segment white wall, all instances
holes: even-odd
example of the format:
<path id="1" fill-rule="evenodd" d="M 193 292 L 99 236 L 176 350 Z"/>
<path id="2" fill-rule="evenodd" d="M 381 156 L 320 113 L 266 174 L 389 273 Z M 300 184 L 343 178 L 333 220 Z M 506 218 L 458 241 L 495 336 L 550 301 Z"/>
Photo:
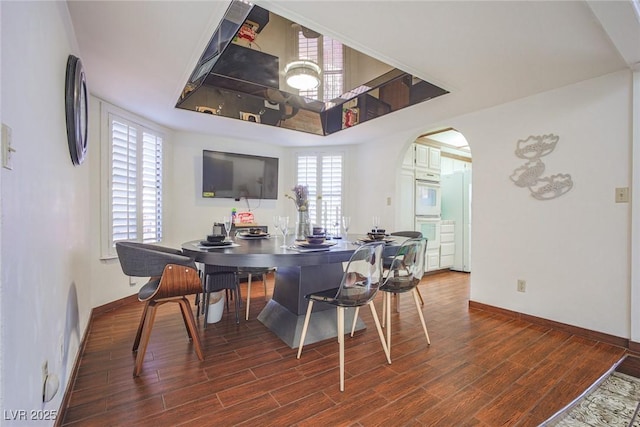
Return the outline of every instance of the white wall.
<path id="1" fill-rule="evenodd" d="M 619 72 L 527 98 L 451 120 L 450 124 L 462 132 L 470 143 L 474 163 L 473 188 L 473 217 L 471 300 L 622 337 L 630 337 L 630 261 L 629 257 L 630 204 L 614 204 L 614 188 L 631 186 L 630 135 L 631 76 L 629 72 Z M 560 137 L 557 148 L 543 159 L 546 166 L 545 174 L 569 173 L 575 185 L 569 193 L 552 201 L 539 201 L 531 197 L 528 190 L 517 187 L 509 180 L 509 175 L 524 162 L 514 155 L 517 140 L 530 136 L 553 133 Z M 527 293 L 516 293 L 516 279 L 527 280 Z"/>
<path id="2" fill-rule="evenodd" d="M 363 165 L 381 158 L 399 165 L 408 145 L 420 133 L 451 126 L 462 132 L 469 142 L 473 158 L 473 208 L 471 300 L 625 338 L 630 338 L 630 204 L 614 204 L 614 188 L 631 186 L 631 72 L 622 71 L 437 123 L 425 122 L 421 128 L 389 140 L 375 141 L 359 147 L 359 160 Z M 508 177 L 525 162 L 514 155 L 517 141 L 529 136 L 553 133 L 560 136 L 556 149 L 543 160 L 547 167 L 545 174 L 568 173 L 573 177 L 574 187 L 568 194 L 552 201 L 539 201 L 530 196 L 527 189 L 516 187 Z M 362 173 L 357 182 L 357 202 L 364 210 L 381 212 L 383 223 L 394 223 L 396 212 L 385 204 L 387 195 L 393 196 L 393 186 L 385 173 Z M 527 292 L 516 292 L 517 279 L 527 280 Z M 367 214 L 362 213 L 359 221 L 369 221 Z"/>
<path id="3" fill-rule="evenodd" d="M 284 196 L 295 186 L 295 153 L 306 148 L 288 148 L 271 145 L 257 144 L 252 141 L 183 132 L 177 132 L 173 139 L 173 166 L 174 174 L 170 181 L 172 197 L 170 205 L 170 223 L 167 227 L 167 241 L 178 246 L 185 241 L 204 238 L 210 230 L 214 221 L 221 222 L 223 216 L 230 214 L 231 209 L 235 207 L 241 211 L 246 210 L 246 204 L 244 200 L 237 202 L 231 199 L 205 199 L 201 197 L 202 149 L 268 156 L 279 158 L 279 177 L 278 200 L 250 200 L 250 205 L 257 223 L 268 226 L 273 230 L 272 219 L 274 215 L 288 215 L 290 219 L 290 235 L 294 231 L 296 216 L 293 202 Z M 357 178 L 362 168 L 357 156 L 353 154 L 358 148 L 341 146 L 308 148 L 318 150 L 343 151 L 345 155 L 345 180 L 346 184 L 344 212 L 356 216 L 361 209 L 349 196 L 357 186 Z M 256 126 L 249 122 L 247 126 Z"/>
<path id="4" fill-rule="evenodd" d="M 2 278 L 2 381 L 3 411 L 58 409 L 87 323 L 90 311 L 89 294 L 88 247 L 92 238 L 89 231 L 89 173 L 96 166 L 93 140 L 88 141 L 90 157 L 79 167 L 73 166 L 68 150 L 64 104 L 65 69 L 68 55 L 77 52 L 76 43 L 65 2 L 1 2 L 2 50 L 2 79 L 1 84 L 2 122 L 12 127 L 14 149 L 13 170 L 2 169 L 1 193 L 2 201 Z M 49 371 L 60 377 L 60 390 L 53 400 L 45 405 L 42 401 L 42 364 L 48 360 Z M 25 425 L 24 421 L 13 422 L 5 419 L 7 425 Z M 50 420 L 40 425 L 52 424 Z"/>
<path id="5" fill-rule="evenodd" d="M 168 223 L 166 229 L 167 242 L 174 246 L 178 246 L 185 241 L 205 238 L 211 231 L 214 222 L 222 222 L 223 216 L 230 215 L 233 207 L 240 211 L 247 211 L 247 206 L 244 199 L 238 202 L 232 199 L 202 199 L 202 153 L 203 149 L 273 157 L 279 158 L 279 177 L 278 200 L 249 200 L 251 209 L 257 223 L 273 227 L 272 216 L 284 214 L 288 206 L 284 195 L 293 185 L 287 185 L 292 179 L 293 172 L 290 160 L 285 149 L 274 145 L 255 144 L 250 141 L 184 132 L 176 132 L 173 138 L 172 151 L 173 176 L 165 181 L 164 185 L 169 187 L 172 195 L 170 202 L 165 201 L 168 211 Z M 247 126 L 260 126 L 248 122 Z"/>

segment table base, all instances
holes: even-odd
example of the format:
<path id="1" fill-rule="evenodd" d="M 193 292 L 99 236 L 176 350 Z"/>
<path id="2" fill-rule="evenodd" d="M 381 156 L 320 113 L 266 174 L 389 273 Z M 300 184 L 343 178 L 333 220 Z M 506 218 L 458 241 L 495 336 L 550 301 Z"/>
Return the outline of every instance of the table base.
<path id="1" fill-rule="evenodd" d="M 258 320 L 268 328 L 291 348 L 298 348 L 305 315 L 296 315 L 281 305 L 276 300 L 271 299 L 258 316 Z M 337 336 L 337 317 L 335 309 L 316 311 L 315 306 L 326 305 L 320 302 L 316 302 L 309 323 L 304 345 L 306 345 L 331 338 L 335 339 Z M 353 316 L 355 312 L 355 308 L 349 308 L 345 310 L 345 332 L 350 333 L 353 320 Z M 356 324 L 356 330 L 361 330 L 366 328 L 365 323 L 359 317 Z"/>

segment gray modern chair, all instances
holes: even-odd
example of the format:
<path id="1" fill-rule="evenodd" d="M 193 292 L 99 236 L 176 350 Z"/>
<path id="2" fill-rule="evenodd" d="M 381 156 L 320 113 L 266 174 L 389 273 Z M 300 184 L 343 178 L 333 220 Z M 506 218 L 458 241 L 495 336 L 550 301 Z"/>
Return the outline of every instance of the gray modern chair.
<path id="1" fill-rule="evenodd" d="M 194 345 L 195 352 L 200 360 L 204 359 L 202 348 L 190 304 L 185 295 L 197 294 L 202 291 L 202 284 L 193 258 L 184 255 L 181 251 L 160 246 L 133 242 L 116 242 L 116 249 L 122 270 L 126 276 L 141 277 L 149 277 L 149 281 L 138 291 L 138 299 L 145 304 L 132 349 L 137 352 L 133 376 L 140 374 L 156 313 L 157 306 L 170 302 L 174 302 L 179 304 L 188 335 Z"/>
<path id="2" fill-rule="evenodd" d="M 361 245 L 352 255 L 346 267 L 339 287 L 307 295 L 304 297 L 309 300 L 299 344 L 297 358 L 300 359 L 314 302 L 320 302 L 336 306 L 337 312 L 337 331 L 339 347 L 340 379 L 340 391 L 344 391 L 344 308 L 358 308 L 365 305 L 369 305 L 378 332 L 387 361 L 391 363 L 390 356 L 373 302 L 374 298 L 383 279 L 381 261 L 384 243 L 375 243 Z"/>

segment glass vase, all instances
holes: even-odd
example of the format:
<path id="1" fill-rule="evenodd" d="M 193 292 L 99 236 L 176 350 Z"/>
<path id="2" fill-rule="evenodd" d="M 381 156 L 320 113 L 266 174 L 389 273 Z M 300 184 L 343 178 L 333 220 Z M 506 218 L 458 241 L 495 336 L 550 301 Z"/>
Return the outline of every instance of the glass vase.
<path id="1" fill-rule="evenodd" d="M 296 230 L 295 239 L 299 241 L 302 240 L 306 240 L 306 236 L 311 235 L 311 227 L 308 210 L 298 210 L 296 225 Z"/>

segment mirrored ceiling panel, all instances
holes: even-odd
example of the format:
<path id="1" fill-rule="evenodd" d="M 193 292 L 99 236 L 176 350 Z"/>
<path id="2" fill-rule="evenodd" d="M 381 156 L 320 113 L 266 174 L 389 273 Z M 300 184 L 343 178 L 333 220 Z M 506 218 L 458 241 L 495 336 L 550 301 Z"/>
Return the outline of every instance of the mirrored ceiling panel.
<path id="1" fill-rule="evenodd" d="M 183 90 L 176 107 L 197 112 L 242 120 L 320 135 L 328 135 L 401 109 L 449 93 L 443 89 L 350 48 L 331 38 L 320 34 L 262 8 L 239 0 L 233 0 Z"/>

